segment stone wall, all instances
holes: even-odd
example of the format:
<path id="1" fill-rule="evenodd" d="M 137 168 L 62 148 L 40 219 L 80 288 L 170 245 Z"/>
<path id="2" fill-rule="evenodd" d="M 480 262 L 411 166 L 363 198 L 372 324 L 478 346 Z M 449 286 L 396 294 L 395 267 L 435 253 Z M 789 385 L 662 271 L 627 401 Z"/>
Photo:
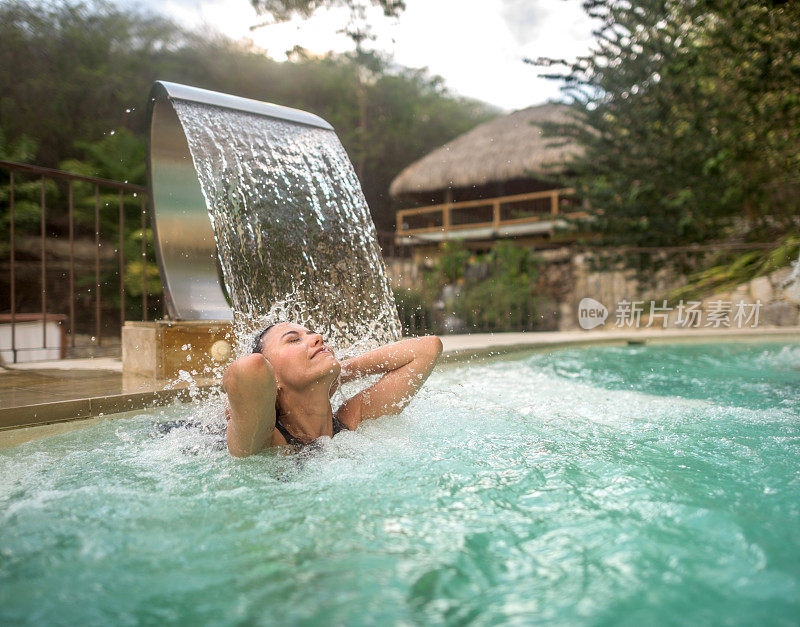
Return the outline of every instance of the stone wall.
<path id="1" fill-rule="evenodd" d="M 731 326 L 754 326 L 800 326 L 800 280 L 793 280 L 791 267 L 785 267 L 742 284 L 730 291 L 713 293 L 691 301 L 701 313 L 700 324 L 686 324 L 687 316 L 675 306 L 667 313 L 655 315 L 651 324 L 649 315 L 642 313 L 639 326 L 683 327 L 688 326 L 728 326 L 723 322 L 714 322 L 714 317 L 727 319 Z M 687 283 L 687 276 L 670 269 L 668 264 L 647 274 L 647 282 L 639 282 L 634 269 L 624 269 L 621 264 L 602 271 L 591 270 L 591 255 L 580 253 L 573 256 L 570 263 L 571 277 L 571 288 L 566 298 L 559 299 L 559 330 L 579 330 L 578 306 L 583 298 L 593 298 L 609 308 L 609 316 L 604 328 L 616 326 L 618 305 L 623 302 L 644 301 L 644 310 L 648 309 L 652 299 L 658 307 L 669 292 Z M 737 311 L 741 311 L 741 319 L 734 319 Z M 751 314 L 750 320 L 745 322 L 745 316 Z"/>
<path id="2" fill-rule="evenodd" d="M 757 277 L 746 283 L 741 284 L 729 292 L 716 293 L 703 300 L 704 304 L 715 301 L 732 302 L 734 306 L 738 303 L 760 303 L 759 312 L 759 325 L 778 326 L 793 326 L 800 325 L 800 280 L 795 279 L 792 275 L 793 269 L 788 266 L 774 271 L 767 275 Z"/>
<path id="3" fill-rule="evenodd" d="M 657 312 L 651 319 L 647 312 L 652 299 L 658 307 L 672 290 L 686 285 L 689 274 L 706 266 L 710 261 L 709 253 L 694 253 L 691 257 L 678 253 L 652 253 L 649 258 L 653 269 L 645 271 L 638 277 L 635 269 L 626 267 L 622 261 L 612 261 L 607 253 L 577 252 L 566 246 L 562 248 L 538 251 L 544 262 L 541 266 L 538 289 L 540 306 L 551 312 L 553 323 L 546 326 L 563 331 L 580 329 L 577 307 L 583 298 L 591 298 L 600 302 L 608 309 L 608 317 L 603 329 L 617 326 L 618 305 L 624 301 L 635 302 L 642 310 L 637 326 L 675 327 L 696 326 L 715 326 L 738 326 L 740 319 L 743 326 L 789 326 L 800 325 L 800 279 L 792 281 L 792 268 L 788 266 L 747 282 L 730 291 L 710 294 L 685 303 L 700 312 L 700 323 L 696 324 L 674 305 L 669 312 Z M 386 258 L 387 270 L 393 287 L 421 289 L 421 260 Z M 675 270 L 675 254 L 683 255 L 680 260 L 684 270 Z M 757 315 L 746 321 L 744 317 L 752 312 L 757 303 Z M 723 318 L 727 309 L 728 324 L 714 321 Z M 734 318 L 738 310 L 742 318 Z"/>

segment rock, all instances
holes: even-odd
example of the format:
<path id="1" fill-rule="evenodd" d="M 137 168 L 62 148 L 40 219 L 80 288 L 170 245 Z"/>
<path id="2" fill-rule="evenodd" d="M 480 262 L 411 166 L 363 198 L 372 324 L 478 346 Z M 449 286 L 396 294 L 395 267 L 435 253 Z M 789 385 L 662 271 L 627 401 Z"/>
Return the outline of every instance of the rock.
<path id="1" fill-rule="evenodd" d="M 759 312 L 759 325 L 792 326 L 800 324 L 800 309 L 797 305 L 785 301 L 781 301 L 764 305 L 762 300 L 762 306 Z"/>
<path id="2" fill-rule="evenodd" d="M 788 266 L 786 267 L 780 268 L 772 272 L 769 276 L 771 283 L 774 288 L 778 288 L 783 287 L 784 282 L 791 276 L 792 272 L 792 268 Z"/>
<path id="3" fill-rule="evenodd" d="M 750 295 L 749 284 L 743 284 L 738 287 L 730 293 L 730 301 L 734 307 L 739 303 L 743 303 L 750 304 L 754 302 Z"/>
<path id="4" fill-rule="evenodd" d="M 560 313 L 558 320 L 558 330 L 563 331 L 568 331 L 578 329 L 577 314 L 577 306 L 565 301 L 560 303 L 558 309 Z"/>
<path id="5" fill-rule="evenodd" d="M 677 324 L 678 312 L 677 307 L 673 307 L 672 311 L 670 311 L 668 318 L 668 322 L 667 326 L 670 328 L 675 328 L 680 326 Z"/>
<path id="6" fill-rule="evenodd" d="M 731 293 L 727 292 L 721 292 L 712 295 L 702 300 L 702 307 L 704 310 L 709 308 L 709 303 L 720 301 L 726 304 L 731 301 Z"/>
<path id="7" fill-rule="evenodd" d="M 670 315 L 670 320 L 671 326 L 678 328 L 702 328 L 706 320 L 706 315 L 701 304 L 699 307 L 694 304 L 698 301 L 692 300 L 684 300 L 682 310 L 680 305 L 676 305 Z M 678 320 L 678 315 L 682 315 L 682 320 Z"/>
<path id="8" fill-rule="evenodd" d="M 618 301 L 623 299 L 629 290 L 629 283 L 623 273 L 619 272 L 615 272 L 612 276 L 611 294 L 609 294 L 610 298 L 608 300 Z"/>
<path id="9" fill-rule="evenodd" d="M 800 305 L 800 282 L 785 287 L 779 292 L 783 300 L 796 305 Z"/>
<path id="10" fill-rule="evenodd" d="M 773 290 L 769 278 L 765 276 L 761 276 L 750 281 L 750 292 L 753 299 L 761 302 L 764 306 L 773 299 Z"/>

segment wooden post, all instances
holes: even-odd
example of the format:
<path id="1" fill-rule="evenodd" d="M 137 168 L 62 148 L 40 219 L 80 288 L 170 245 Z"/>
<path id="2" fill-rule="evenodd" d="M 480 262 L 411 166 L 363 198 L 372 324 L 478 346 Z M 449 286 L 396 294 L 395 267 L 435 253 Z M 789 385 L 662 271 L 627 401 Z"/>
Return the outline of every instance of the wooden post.
<path id="1" fill-rule="evenodd" d="M 559 194 L 558 190 L 554 190 L 551 194 L 551 215 L 556 216 L 559 210 Z"/>
<path id="2" fill-rule="evenodd" d="M 444 240 L 448 239 L 448 235 L 451 227 L 451 211 L 453 200 L 452 190 L 449 186 L 445 191 L 445 206 L 443 209 L 443 238 Z"/>
<path id="3" fill-rule="evenodd" d="M 396 233 L 401 236 L 403 229 L 403 219 L 405 216 L 405 210 L 400 210 L 396 212 Z"/>

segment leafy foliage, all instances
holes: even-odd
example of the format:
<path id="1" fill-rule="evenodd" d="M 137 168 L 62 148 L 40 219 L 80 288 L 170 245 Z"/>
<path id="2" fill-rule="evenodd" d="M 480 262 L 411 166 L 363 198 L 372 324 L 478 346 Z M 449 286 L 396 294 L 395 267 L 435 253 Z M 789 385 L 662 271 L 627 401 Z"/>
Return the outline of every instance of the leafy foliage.
<path id="1" fill-rule="evenodd" d="M 458 296 L 446 305 L 446 309 L 467 322 L 467 326 L 492 331 L 511 330 L 526 326 L 531 318 L 536 319 L 540 304 L 537 292 L 538 261 L 533 250 L 506 242 L 499 242 L 493 249 L 484 255 L 474 257 L 469 264 L 474 268 L 487 267 L 485 272 L 468 273 Z"/>
<path id="2" fill-rule="evenodd" d="M 17 177 L 14 182 L 14 202 L 15 224 L 23 228 L 33 228 L 39 224 L 40 214 L 41 181 Z M 24 162 L 30 160 L 36 151 L 36 142 L 26 135 L 21 135 L 14 141 L 7 141 L 5 132 L 0 127 L 0 159 L 18 162 Z M 0 169 L 0 204 L 8 209 L 1 214 L 4 218 L 10 210 L 11 193 L 9 172 Z M 6 254 L 8 248 L 9 222 L 6 218 L 0 224 L 0 253 Z"/>
<path id="3" fill-rule="evenodd" d="M 441 251 L 438 260 L 438 268 L 440 277 L 444 282 L 451 283 L 462 281 L 470 256 L 470 252 L 464 248 L 463 243 L 459 240 L 444 242 L 441 246 Z"/>
<path id="4" fill-rule="evenodd" d="M 356 61 L 362 63 L 361 57 L 364 52 L 363 43 L 367 40 L 374 40 L 375 36 L 368 15 L 368 8 L 373 7 L 382 8 L 383 16 L 387 18 L 397 17 L 405 8 L 405 0 L 250 0 L 253 6 L 259 14 L 269 16 L 270 20 L 263 25 L 288 21 L 294 17 L 308 18 L 320 8 L 334 8 L 343 7 L 349 10 L 349 23 L 338 31 L 347 35 L 355 43 Z"/>
<path id="5" fill-rule="evenodd" d="M 756 277 L 768 274 L 782 267 L 797 259 L 800 252 L 800 236 L 788 236 L 775 249 L 763 251 L 749 251 L 745 253 L 738 253 L 733 260 L 726 260 L 722 254 L 707 267 L 689 276 L 687 284 L 671 292 L 668 296 L 671 302 L 704 297 L 716 293 L 727 291 L 751 280 Z"/>
<path id="6" fill-rule="evenodd" d="M 551 126 L 547 131 L 577 139 L 586 149 L 572 162 L 573 184 L 593 207 L 604 210 L 592 227 L 602 234 L 601 244 L 659 246 L 718 239 L 726 236 L 773 237 L 793 228 L 800 194 L 800 155 L 796 148 L 800 139 L 800 43 L 796 31 L 800 18 L 800 3 L 748 2 L 744 0 L 583 0 L 585 10 L 598 20 L 597 42 L 592 53 L 572 63 L 547 58 L 536 62 L 555 69 L 548 76 L 566 82 L 564 90 L 575 115 L 575 123 L 557 128 Z"/>
<path id="7" fill-rule="evenodd" d="M 394 295 L 405 331 L 423 331 L 448 332 L 446 318 L 454 316 L 464 324 L 464 331 L 507 331 L 524 329 L 541 329 L 555 324 L 556 317 L 552 315 L 553 302 L 539 290 L 539 259 L 534 251 L 508 242 L 499 242 L 487 253 L 473 254 L 457 239 L 442 245 L 436 264 L 425 273 L 420 290 L 396 290 Z"/>
<path id="8" fill-rule="evenodd" d="M 435 313 L 431 303 L 424 293 L 416 290 L 408 289 L 393 288 L 393 293 L 397 310 L 405 335 L 418 334 L 428 329 L 433 329 L 434 325 Z"/>
<path id="9" fill-rule="evenodd" d="M 145 162 L 144 145 L 141 140 L 125 127 L 108 134 L 102 139 L 93 143 L 79 141 L 75 142 L 75 147 L 82 152 L 83 159 L 68 159 L 60 163 L 60 169 L 76 174 L 124 182 L 143 180 L 145 175 Z M 119 211 L 120 193 L 104 188 L 99 189 L 99 195 L 95 199 L 95 187 L 92 183 L 75 182 L 73 186 L 75 223 L 79 225 L 93 225 L 95 200 L 102 209 L 99 213 L 101 233 L 112 234 L 118 238 Z M 129 193 L 124 193 L 122 197 L 125 218 L 129 231 L 140 227 L 141 199 Z"/>
<path id="10" fill-rule="evenodd" d="M 405 2 L 401 0 L 369 0 L 362 2 L 355 0 L 252 0 L 252 4 L 260 14 L 268 14 L 276 21 L 286 21 L 296 16 L 304 18 L 310 17 L 314 12 L 323 7 L 346 7 L 353 11 L 358 11 L 368 5 L 379 6 L 387 17 L 397 17 L 405 8 Z"/>
<path id="11" fill-rule="evenodd" d="M 161 17 L 138 13 L 99 1 L 80 3 L 71 0 L 63 4 L 13 1 L 0 4 L 0 126 L 9 144 L 16 146 L 26 138 L 36 146 L 29 160 L 51 168 L 63 163 L 80 171 L 136 183 L 145 184 L 143 163 L 146 97 L 153 82 L 160 78 L 311 111 L 331 122 L 349 154 L 358 165 L 365 194 L 378 227 L 389 231 L 394 225 L 394 207 L 386 192 L 392 179 L 407 164 L 494 115 L 495 111 L 482 103 L 450 96 L 439 77 L 430 77 L 425 71 L 398 67 L 381 56 L 363 52 L 358 58 L 346 54 L 312 58 L 299 49 L 285 64 L 270 60 L 262 51 L 213 33 L 187 31 Z M 363 82 L 364 66 L 369 68 L 371 81 Z M 299 7 L 302 3 L 282 3 L 288 8 Z M 320 3 L 305 2 L 311 9 Z M 76 160 L 90 167 L 78 167 Z"/>

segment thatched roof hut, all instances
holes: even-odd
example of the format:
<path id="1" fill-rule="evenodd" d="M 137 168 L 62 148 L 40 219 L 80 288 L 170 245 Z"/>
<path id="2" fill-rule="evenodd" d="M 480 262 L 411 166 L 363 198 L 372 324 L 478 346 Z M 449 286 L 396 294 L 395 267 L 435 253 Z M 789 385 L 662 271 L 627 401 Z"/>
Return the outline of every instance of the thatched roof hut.
<path id="1" fill-rule="evenodd" d="M 408 166 L 393 181 L 390 188 L 391 196 L 421 199 L 423 194 L 435 202 L 438 190 L 471 189 L 492 187 L 496 184 L 524 181 L 544 183 L 556 173 L 563 172 L 565 161 L 579 149 L 575 143 L 555 138 L 545 138 L 538 123 L 547 122 L 561 123 L 569 120 L 569 108 L 563 104 L 550 103 L 523 109 L 487 122 L 460 136 Z M 547 188 L 546 184 L 539 184 L 538 189 Z"/>

